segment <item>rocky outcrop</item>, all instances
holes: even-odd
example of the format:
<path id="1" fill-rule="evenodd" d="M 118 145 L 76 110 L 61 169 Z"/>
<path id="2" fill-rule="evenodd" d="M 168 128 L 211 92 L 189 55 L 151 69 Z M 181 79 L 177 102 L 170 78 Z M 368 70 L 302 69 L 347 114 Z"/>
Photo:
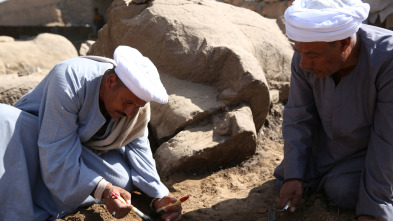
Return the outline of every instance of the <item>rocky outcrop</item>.
<path id="1" fill-rule="evenodd" d="M 291 45 L 278 26 L 275 19 L 267 19 L 252 11 L 211 0 L 160 0 L 150 1 L 146 4 L 135 4 L 129 0 L 115 0 L 109 9 L 107 25 L 99 32 L 98 39 L 87 54 L 111 57 L 115 48 L 119 45 L 128 45 L 136 48 L 153 61 L 160 73 L 163 82 L 169 94 L 169 103 L 164 105 L 152 103 L 152 118 L 150 123 L 153 137 L 161 144 L 154 156 L 162 176 L 179 168 L 186 170 L 200 168 L 195 166 L 213 167 L 239 161 L 253 154 L 256 146 L 255 141 L 256 132 L 263 126 L 270 104 L 269 81 L 288 82 L 290 74 L 290 62 L 293 52 Z M 226 116 L 224 122 L 230 123 L 229 129 L 218 130 L 214 125 L 221 116 Z M 175 161 L 168 162 L 174 156 Z"/>
<path id="2" fill-rule="evenodd" d="M 2 38 L 9 40 L 5 41 L 0 41 L 0 77 L 2 80 L 0 83 L 0 102 L 3 103 L 12 104 L 24 94 L 37 85 L 51 68 L 57 63 L 65 59 L 78 56 L 78 54 L 75 48 L 71 42 L 62 36 L 58 35 L 44 33 L 39 35 L 33 39 L 25 41 L 14 41 L 9 38 Z"/>

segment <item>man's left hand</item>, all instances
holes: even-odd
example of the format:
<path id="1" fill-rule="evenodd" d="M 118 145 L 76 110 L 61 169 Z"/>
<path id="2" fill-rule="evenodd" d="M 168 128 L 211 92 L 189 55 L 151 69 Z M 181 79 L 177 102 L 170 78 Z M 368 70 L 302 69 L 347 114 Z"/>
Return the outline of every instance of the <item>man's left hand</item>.
<path id="1" fill-rule="evenodd" d="M 181 205 L 178 205 L 174 206 L 169 206 L 163 210 L 166 212 L 161 217 L 166 221 L 177 221 L 181 219 L 181 213 L 182 209 Z M 173 197 L 169 196 L 168 196 L 163 197 L 163 198 L 155 200 L 153 204 L 156 209 L 166 206 L 177 201 L 177 199 Z"/>

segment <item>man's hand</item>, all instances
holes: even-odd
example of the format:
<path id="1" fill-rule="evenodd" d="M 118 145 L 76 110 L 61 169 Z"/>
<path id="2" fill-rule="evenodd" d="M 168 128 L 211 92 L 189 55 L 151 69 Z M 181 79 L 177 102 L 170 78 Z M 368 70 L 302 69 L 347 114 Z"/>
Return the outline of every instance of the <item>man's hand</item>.
<path id="1" fill-rule="evenodd" d="M 295 211 L 296 207 L 301 199 L 302 198 L 303 190 L 303 182 L 299 180 L 289 180 L 284 183 L 281 189 L 280 194 L 280 198 L 279 205 L 278 203 L 279 208 L 283 208 L 289 201 L 290 203 L 290 211 L 293 212 Z"/>
<path id="2" fill-rule="evenodd" d="M 106 186 L 106 187 L 103 194 L 103 199 L 105 199 L 105 202 L 108 210 L 112 215 L 114 211 L 115 212 L 116 212 L 114 217 L 118 219 L 125 217 L 130 212 L 132 208 L 131 203 L 131 194 L 125 190 L 119 187 L 110 184 Z M 128 204 L 122 203 L 122 202 L 111 195 L 111 191 L 112 192 L 119 194 L 123 199 L 125 199 Z"/>
<path id="3" fill-rule="evenodd" d="M 164 209 L 164 210 L 166 213 L 165 214 L 161 216 L 165 221 L 177 221 L 181 219 L 181 213 L 182 209 L 181 205 L 177 205 L 175 206 L 170 206 Z M 171 203 L 173 203 L 177 201 L 176 198 L 168 196 L 163 197 L 163 198 L 155 200 L 153 204 L 154 206 L 154 208 L 158 209 Z"/>

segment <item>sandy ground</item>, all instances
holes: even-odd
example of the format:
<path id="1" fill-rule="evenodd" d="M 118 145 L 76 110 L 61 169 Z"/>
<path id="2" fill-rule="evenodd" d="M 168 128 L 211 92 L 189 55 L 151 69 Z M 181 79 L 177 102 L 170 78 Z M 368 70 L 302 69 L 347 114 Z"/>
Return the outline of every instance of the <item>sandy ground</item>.
<path id="1" fill-rule="evenodd" d="M 179 198 L 183 196 L 190 195 L 189 200 L 182 204 L 183 208 L 183 220 L 214 221 L 228 221 L 232 220 L 247 221 L 263 221 L 268 220 L 268 211 L 276 208 L 279 193 L 274 187 L 275 180 L 272 175 L 275 167 L 280 163 L 283 157 L 283 142 L 281 134 L 281 128 L 283 104 L 274 104 L 271 109 L 264 126 L 259 134 L 256 154 L 239 165 L 226 168 L 219 168 L 215 171 L 202 171 L 198 173 L 180 174 L 175 175 L 169 180 L 163 180 L 173 195 Z M 323 193 L 312 195 L 303 201 L 303 205 L 294 213 L 286 212 L 280 212 L 276 213 L 277 220 L 307 220 L 311 221 L 320 220 L 355 220 L 355 211 L 344 211 L 339 208 L 329 208 Z M 105 221 L 114 220 L 103 204 L 95 204 L 87 208 L 79 208 L 75 213 L 58 220 L 75 220 L 94 221 L 101 220 Z M 150 199 L 139 192 L 132 192 L 133 204 L 148 215 Z M 131 213 L 121 220 L 142 220 L 135 214 Z"/>

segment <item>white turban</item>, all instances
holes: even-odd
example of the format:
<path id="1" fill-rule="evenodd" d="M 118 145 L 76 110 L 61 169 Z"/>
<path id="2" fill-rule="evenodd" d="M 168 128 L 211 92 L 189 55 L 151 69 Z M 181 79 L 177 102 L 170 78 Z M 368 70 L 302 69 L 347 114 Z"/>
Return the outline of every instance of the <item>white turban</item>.
<path id="1" fill-rule="evenodd" d="M 351 36 L 357 32 L 362 23 L 368 16 L 370 8 L 369 4 L 364 3 L 360 0 L 295 0 L 291 6 L 286 10 L 284 15 L 286 24 L 286 33 L 289 38 L 295 41 L 304 42 L 312 42 L 319 41 L 330 42 L 344 39 Z"/>
<path id="2" fill-rule="evenodd" d="M 114 52 L 114 59 L 118 65 L 115 68 L 115 72 L 124 84 L 139 98 L 147 102 L 154 101 L 161 103 L 168 103 L 168 96 L 166 91 L 160 80 L 159 74 L 154 64 L 146 57 L 145 57 L 137 50 L 128 46 L 118 46 Z"/>

